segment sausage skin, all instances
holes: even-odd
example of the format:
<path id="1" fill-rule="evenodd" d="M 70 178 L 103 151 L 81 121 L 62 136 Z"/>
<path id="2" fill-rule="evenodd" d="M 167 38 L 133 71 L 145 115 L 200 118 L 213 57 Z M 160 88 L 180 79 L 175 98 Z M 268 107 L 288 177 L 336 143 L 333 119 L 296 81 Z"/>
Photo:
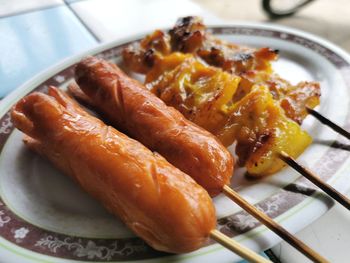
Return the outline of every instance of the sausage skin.
<path id="1" fill-rule="evenodd" d="M 111 212 L 120 217 L 122 221 L 151 246 L 158 250 L 175 253 L 180 253 L 192 251 L 202 246 L 207 242 L 210 232 L 216 225 L 215 209 L 208 193 L 189 176 L 171 165 L 160 155 L 152 152 L 138 142 L 119 132 L 86 112 L 77 106 L 66 94 L 52 87 L 47 95 L 40 93 L 33 93 L 25 97 L 15 105 L 12 111 L 12 119 L 16 127 L 26 134 L 25 142 L 30 148 L 46 157 L 61 170 L 77 181 L 82 188 L 97 199 Z"/>
<path id="2" fill-rule="evenodd" d="M 228 184 L 233 172 L 233 158 L 224 146 L 217 140 L 215 136 L 189 121 L 180 113 L 173 108 L 168 106 L 160 99 L 153 94 L 137 81 L 130 78 L 115 65 L 104 60 L 93 57 L 87 57 L 76 66 L 75 79 L 81 89 L 94 105 L 97 110 L 105 115 L 112 124 L 143 144 L 152 150 L 158 152 L 174 165 L 184 172 L 190 175 L 193 179 L 207 190 L 212 197 L 221 192 L 224 185 Z"/>

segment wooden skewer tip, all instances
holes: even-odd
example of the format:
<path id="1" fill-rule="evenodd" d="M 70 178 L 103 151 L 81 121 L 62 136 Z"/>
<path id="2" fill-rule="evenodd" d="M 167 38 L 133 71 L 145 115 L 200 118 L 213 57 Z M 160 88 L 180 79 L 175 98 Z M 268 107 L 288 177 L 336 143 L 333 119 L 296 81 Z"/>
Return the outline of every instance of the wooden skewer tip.
<path id="1" fill-rule="evenodd" d="M 223 192 L 226 196 L 232 200 L 242 208 L 258 220 L 283 239 L 310 259 L 315 262 L 329 262 L 327 260 L 300 240 L 290 233 L 280 225 L 276 222 L 260 211 L 255 207 L 249 203 L 235 191 L 226 184 L 223 188 Z"/>
<path id="2" fill-rule="evenodd" d="M 347 131 L 338 125 L 322 115 L 318 112 L 308 107 L 306 107 L 307 112 L 311 115 L 313 116 L 322 123 L 326 125 L 332 129 L 336 132 L 342 135 L 348 139 L 350 140 L 350 132 Z"/>
<path id="3" fill-rule="evenodd" d="M 303 176 L 309 180 L 338 202 L 342 205 L 349 210 L 350 210 L 350 199 L 344 195 L 342 194 L 315 174 L 303 166 L 301 165 L 293 158 L 286 153 L 285 152 L 281 152 L 280 154 L 280 158 L 287 164 L 302 175 Z"/>

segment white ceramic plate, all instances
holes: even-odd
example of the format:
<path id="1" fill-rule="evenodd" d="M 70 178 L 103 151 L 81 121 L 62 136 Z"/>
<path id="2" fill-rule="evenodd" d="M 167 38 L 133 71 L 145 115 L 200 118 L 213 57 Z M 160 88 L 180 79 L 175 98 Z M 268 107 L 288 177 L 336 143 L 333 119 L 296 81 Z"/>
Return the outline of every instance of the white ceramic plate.
<path id="1" fill-rule="evenodd" d="M 128 40 L 109 43 L 73 58 L 68 59 L 37 76 L 5 98 L 0 105 L 0 261 L 13 262 L 65 262 L 70 260 L 108 262 L 130 261 L 137 260 L 157 262 L 231 262 L 238 260 L 237 256 L 216 244 L 210 245 L 192 253 L 174 256 L 154 251 L 137 238 L 117 219 L 107 213 L 96 201 L 91 198 L 69 179 L 53 168 L 49 163 L 27 150 L 21 142 L 22 134 L 13 128 L 9 114 L 10 107 L 21 98 L 34 90 L 45 91 L 50 84 L 64 88 L 72 79 L 74 64 L 87 54 L 96 55 L 120 63 L 121 50 L 125 45 L 142 37 L 140 36 Z M 273 65 L 280 75 L 294 83 L 304 80 L 315 80 L 321 82 L 322 98 L 318 111 L 348 129 L 350 125 L 350 59 L 348 54 L 332 44 L 317 37 L 290 28 L 256 24 L 237 24 L 235 25 L 214 27 L 210 30 L 220 37 L 236 43 L 254 46 L 267 46 L 280 49 L 280 60 Z M 291 232 L 296 232 L 306 226 L 329 209 L 333 203 L 328 197 L 314 190 L 313 186 L 300 177 L 296 172 L 288 168 L 272 176 L 259 181 L 247 181 L 237 169 L 231 185 L 248 200 L 279 222 Z M 343 193 L 350 187 L 349 148 L 344 140 L 328 128 L 323 126 L 309 116 L 302 126 L 314 137 L 314 142 L 298 160 L 309 167 Z M 280 239 L 230 201 L 225 196 L 219 196 L 214 199 L 217 211 L 219 229 L 257 252 L 279 243 Z"/>

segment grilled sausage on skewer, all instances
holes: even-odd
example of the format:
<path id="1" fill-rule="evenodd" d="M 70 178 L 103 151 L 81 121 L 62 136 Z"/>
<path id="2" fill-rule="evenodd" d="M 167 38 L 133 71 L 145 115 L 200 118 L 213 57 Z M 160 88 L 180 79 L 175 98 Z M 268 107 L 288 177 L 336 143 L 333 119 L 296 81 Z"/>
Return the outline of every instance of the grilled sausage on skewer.
<path id="1" fill-rule="evenodd" d="M 205 190 L 195 183 L 193 179 L 168 163 L 163 157 L 150 151 L 137 141 L 133 140 L 97 119 L 87 114 L 62 93 L 55 89 L 51 89 L 50 96 L 40 93 L 34 93 L 22 99 L 14 108 L 12 112 L 12 119 L 16 127 L 29 136 L 26 140 L 30 147 L 45 156 L 61 170 L 77 181 L 81 187 L 97 199 L 113 213 L 121 218 L 123 222 L 155 249 L 170 252 L 179 253 L 191 251 L 197 249 L 205 244 L 216 223 L 215 210 L 209 196 Z"/>

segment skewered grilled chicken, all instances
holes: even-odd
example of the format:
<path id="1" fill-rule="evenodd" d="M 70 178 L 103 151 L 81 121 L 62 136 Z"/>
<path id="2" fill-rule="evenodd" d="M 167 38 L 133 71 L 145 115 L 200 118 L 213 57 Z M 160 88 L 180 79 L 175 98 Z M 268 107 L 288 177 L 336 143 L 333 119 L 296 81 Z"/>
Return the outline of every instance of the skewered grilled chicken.
<path id="1" fill-rule="evenodd" d="M 241 98 L 248 93 L 255 84 L 260 84 L 268 87 L 275 100 L 278 100 L 281 106 L 285 111 L 287 117 L 301 124 L 307 113 L 305 106 L 313 108 L 319 104 L 320 90 L 319 84 L 315 82 L 301 82 L 296 85 L 293 85 L 276 74 L 272 70 L 271 62 L 277 59 L 278 52 L 269 48 L 265 48 L 255 49 L 236 45 L 219 39 L 205 31 L 205 27 L 201 19 L 197 17 L 185 17 L 179 19 L 173 28 L 167 33 L 158 30 L 145 38 L 141 42 L 129 46 L 123 52 L 124 61 L 129 68 L 134 71 L 145 74 L 151 70 L 166 56 L 177 51 L 184 53 L 192 53 L 199 57 L 207 63 L 235 75 L 241 77 L 236 94 L 236 99 Z"/>
<path id="2" fill-rule="evenodd" d="M 174 53 L 160 60 L 146 76 L 147 87 L 163 100 L 167 105 L 175 107 L 188 119 L 216 135 L 223 144 L 228 146 L 237 141 L 236 150 L 240 164 L 246 167 L 249 174 L 253 176 L 261 176 L 271 174 L 281 169 L 284 165 L 277 154 L 282 150 L 293 157 L 298 157 L 311 142 L 311 138 L 298 124 L 286 117 L 284 112 L 267 87 L 263 85 L 254 85 L 242 98 L 236 99 L 238 85 L 241 79 L 217 68 L 208 66 L 190 54 Z M 296 140 L 293 144 L 289 142 Z"/>
<path id="3" fill-rule="evenodd" d="M 262 70 L 270 72 L 271 68 L 270 61 L 277 59 L 277 51 L 269 48 L 263 48 L 256 50 L 252 48 L 233 44 L 219 39 L 207 32 L 202 20 L 198 17 L 185 17 L 179 19 L 173 28 L 168 33 L 158 30 L 144 38 L 140 43 L 136 43 L 129 46 L 123 51 L 124 60 L 127 66 L 134 71 L 140 73 L 145 73 L 153 67 L 157 59 L 174 52 L 189 53 L 195 53 L 209 64 L 222 68 L 226 71 L 237 74 L 250 70 Z"/>

